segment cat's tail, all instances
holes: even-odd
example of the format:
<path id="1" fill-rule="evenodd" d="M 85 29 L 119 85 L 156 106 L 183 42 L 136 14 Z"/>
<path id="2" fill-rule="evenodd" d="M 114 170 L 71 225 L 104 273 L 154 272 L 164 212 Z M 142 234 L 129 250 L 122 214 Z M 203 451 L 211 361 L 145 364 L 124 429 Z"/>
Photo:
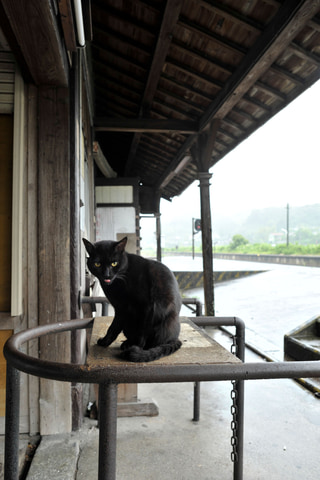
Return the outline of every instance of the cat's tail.
<path id="1" fill-rule="evenodd" d="M 162 357 L 167 356 L 173 353 L 179 349 L 182 345 L 181 341 L 177 339 L 173 341 L 145 350 L 138 346 L 134 345 L 131 346 L 127 349 L 122 352 L 121 356 L 125 359 L 132 362 L 148 362 L 156 360 Z"/>

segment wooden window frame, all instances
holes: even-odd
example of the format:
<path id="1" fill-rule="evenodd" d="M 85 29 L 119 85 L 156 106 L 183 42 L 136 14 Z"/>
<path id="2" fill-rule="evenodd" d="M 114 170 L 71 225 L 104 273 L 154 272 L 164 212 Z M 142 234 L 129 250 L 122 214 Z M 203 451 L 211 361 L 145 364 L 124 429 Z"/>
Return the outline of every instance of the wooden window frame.
<path id="1" fill-rule="evenodd" d="M 13 175 L 12 198 L 12 256 L 11 267 L 12 271 L 11 282 L 11 316 L 17 316 L 22 315 L 23 311 L 23 215 L 23 211 L 25 163 L 25 89 L 23 80 L 20 72 L 16 70 L 15 77 L 14 104 L 13 148 Z"/>

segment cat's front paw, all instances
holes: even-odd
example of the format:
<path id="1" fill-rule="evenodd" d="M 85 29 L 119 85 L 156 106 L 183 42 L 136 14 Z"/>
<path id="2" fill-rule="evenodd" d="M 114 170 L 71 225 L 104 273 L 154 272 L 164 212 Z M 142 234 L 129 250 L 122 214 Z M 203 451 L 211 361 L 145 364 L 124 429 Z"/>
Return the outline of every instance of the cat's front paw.
<path id="1" fill-rule="evenodd" d="M 98 339 L 97 344 L 98 345 L 104 347 L 108 347 L 110 344 L 106 338 L 107 337 L 102 337 Z"/>
<path id="2" fill-rule="evenodd" d="M 126 340 L 121 344 L 120 349 L 123 351 L 128 350 L 126 349 L 130 348 L 131 344 L 127 341 L 129 340 Z"/>

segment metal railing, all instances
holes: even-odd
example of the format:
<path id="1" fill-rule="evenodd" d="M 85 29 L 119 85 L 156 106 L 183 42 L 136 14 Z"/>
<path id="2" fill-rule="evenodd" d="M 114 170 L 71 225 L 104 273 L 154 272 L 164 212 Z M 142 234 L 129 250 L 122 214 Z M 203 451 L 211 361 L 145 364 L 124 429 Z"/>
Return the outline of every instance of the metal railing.
<path id="1" fill-rule="evenodd" d="M 102 308 L 102 316 L 108 316 L 108 307 L 109 303 L 106 297 L 98 296 L 93 297 L 89 296 L 81 296 L 80 299 L 79 306 L 81 307 L 82 304 L 89 304 L 92 308 L 92 312 L 96 312 L 96 304 L 101 304 Z M 198 299 L 194 298 L 182 298 L 182 303 L 188 308 L 197 316 L 202 315 L 202 304 Z"/>
<path id="2" fill-rule="evenodd" d="M 117 384 L 122 383 L 153 383 L 219 381 L 226 380 L 237 381 L 239 392 L 237 396 L 238 406 L 238 445 L 237 459 L 234 464 L 234 480 L 243 480 L 243 468 L 243 386 L 245 380 L 280 378 L 320 377 L 320 361 L 265 363 L 258 363 L 202 364 L 196 363 L 163 365 L 152 362 L 148 364 L 121 364 L 104 367 L 46 361 L 24 354 L 20 349 L 24 343 L 48 334 L 53 334 L 92 327 L 93 319 L 81 319 L 41 326 L 15 334 L 5 343 L 4 354 L 7 361 L 5 462 L 5 480 L 18 480 L 19 432 L 20 376 L 20 371 L 43 378 L 68 382 L 87 383 L 96 383 L 100 384 L 99 395 L 100 432 L 99 437 L 99 480 L 115 480 L 115 471 L 116 459 L 115 455 L 117 411 Z M 199 326 L 236 326 L 237 357 L 244 359 L 244 323 L 236 317 L 193 317 L 189 319 Z"/>

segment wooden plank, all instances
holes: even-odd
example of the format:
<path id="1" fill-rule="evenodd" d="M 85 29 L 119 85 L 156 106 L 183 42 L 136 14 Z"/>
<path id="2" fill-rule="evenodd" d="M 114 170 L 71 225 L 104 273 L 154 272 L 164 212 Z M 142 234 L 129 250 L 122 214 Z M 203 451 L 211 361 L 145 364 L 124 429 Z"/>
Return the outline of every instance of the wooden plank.
<path id="1" fill-rule="evenodd" d="M 38 206 L 37 202 L 38 198 L 38 137 L 37 133 L 38 121 L 37 113 L 38 111 L 38 89 L 33 85 L 28 85 L 28 92 L 27 125 L 27 160 L 28 164 L 27 169 L 27 212 L 26 216 L 27 228 L 27 283 L 35 288 L 28 288 L 24 294 L 27 302 L 28 320 L 28 328 L 32 328 L 38 326 L 38 288 L 36 287 L 38 284 L 38 235 L 37 231 L 38 221 Z M 28 375 L 29 393 L 29 433 L 39 432 L 39 402 L 34 400 L 39 398 L 39 378 L 34 376 Z M 38 339 L 28 342 L 28 354 L 36 358 L 39 356 L 39 341 Z"/>
<path id="2" fill-rule="evenodd" d="M 306 23 L 310 19 L 319 11 L 319 4 L 313 0 L 287 0 L 280 6 L 279 10 L 273 19 L 244 58 L 242 62 L 214 100 L 206 113 L 201 120 L 201 128 L 203 128 L 214 118 L 223 118 L 237 104 L 239 100 L 254 84 L 279 56 L 296 36 Z"/>
<path id="3" fill-rule="evenodd" d="M 200 329 L 183 317 L 181 317 L 181 332 L 179 337 L 183 344 L 181 348 L 172 355 L 157 360 L 151 363 L 158 365 L 184 365 L 193 363 L 210 364 L 237 363 L 241 361 L 214 340 L 208 336 Z M 133 364 L 119 357 L 121 343 L 126 339 L 121 333 L 116 341 L 107 348 L 101 347 L 97 345 L 98 338 L 104 336 L 108 327 L 112 321 L 112 317 L 96 317 L 94 323 L 88 356 L 87 357 L 87 365 L 94 367 L 107 367 L 108 365 L 117 366 L 115 365 L 123 366 L 123 363 L 127 363 L 128 367 Z"/>
<path id="4" fill-rule="evenodd" d="M 38 126 L 39 130 L 38 197 L 38 217 L 39 241 L 38 273 L 39 295 L 39 325 L 56 322 L 60 322 L 70 318 L 70 179 L 69 170 L 70 166 L 69 151 L 69 93 L 67 89 L 48 87 L 39 88 Z M 42 435 L 49 434 L 67 432 L 71 430 L 71 396 L 70 385 L 66 383 L 40 379 L 40 431 Z M 40 338 L 40 358 L 53 361 L 70 362 L 71 358 L 70 339 L 70 332 L 53 336 L 48 336 Z"/>
<path id="5" fill-rule="evenodd" d="M 12 166 L 13 144 L 13 117 L 10 115 L 0 115 L 0 130 L 1 134 L 0 145 L 0 267 L 0 311 L 5 312 L 9 312 L 11 307 L 11 234 L 12 212 Z"/>

